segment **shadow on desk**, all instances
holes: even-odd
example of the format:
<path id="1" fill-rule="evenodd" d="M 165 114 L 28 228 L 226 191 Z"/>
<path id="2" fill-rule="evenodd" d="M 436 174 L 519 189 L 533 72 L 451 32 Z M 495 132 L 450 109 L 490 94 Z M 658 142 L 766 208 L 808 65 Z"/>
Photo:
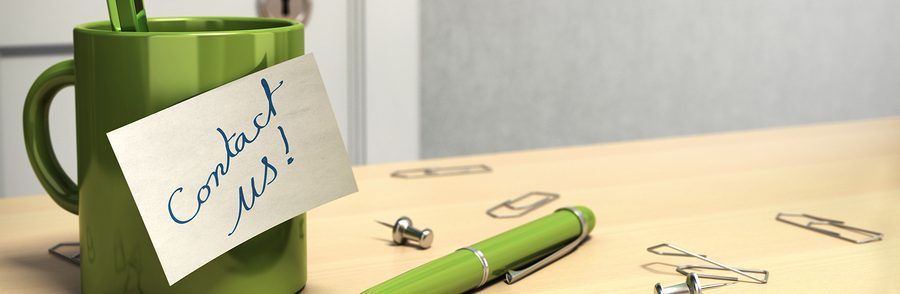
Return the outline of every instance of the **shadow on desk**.
<path id="1" fill-rule="evenodd" d="M 22 256 L 8 256 L 7 261 L 11 264 L 17 265 L 20 270 L 33 272 L 27 275 L 27 279 L 35 279 L 39 277 L 46 280 L 39 283 L 32 281 L 22 281 L 14 282 L 13 285 L 20 282 L 33 285 L 38 284 L 42 285 L 39 292 L 50 293 L 80 293 L 80 270 L 78 266 L 68 263 L 45 252 L 35 252 Z"/>
<path id="2" fill-rule="evenodd" d="M 642 264 L 641 267 L 646 270 L 653 273 L 657 274 L 661 274 L 677 276 L 684 276 L 676 271 L 678 265 L 660 262 L 652 262 L 650 263 Z"/>

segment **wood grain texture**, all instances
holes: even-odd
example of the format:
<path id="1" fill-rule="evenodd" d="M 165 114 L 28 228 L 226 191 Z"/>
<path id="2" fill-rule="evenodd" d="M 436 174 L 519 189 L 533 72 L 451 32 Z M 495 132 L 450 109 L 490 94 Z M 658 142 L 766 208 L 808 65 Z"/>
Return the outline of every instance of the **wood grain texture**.
<path id="1" fill-rule="evenodd" d="M 687 258 L 658 256 L 646 252 L 644 248 L 667 241 L 733 266 L 768 269 L 771 274 L 769 284 L 740 283 L 711 291 L 718 293 L 900 293 L 900 208 L 900 117 L 833 124 L 532 151 L 417 161 L 354 168 L 361 192 L 309 212 L 309 282 L 304 293 L 356 293 L 425 262 L 552 212 L 557 207 L 580 204 L 593 208 L 598 221 L 591 238 L 574 253 L 512 286 L 497 282 L 483 289 L 481 293 L 650 293 L 654 283 L 669 285 L 684 281 L 671 265 L 703 263 Z M 78 292 L 78 271 L 75 267 L 50 257 L 45 249 L 56 242 L 77 240 L 77 218 L 56 207 L 47 196 L 0 200 L 0 293 L 47 292 Z M 803 212 L 843 220 L 849 224 L 885 233 L 885 241 L 858 245 L 774 221 L 779 211 Z M 530 191 L 560 192 L 562 198 L 519 219 L 492 219 L 483 212 L 492 205 Z M 437 239 L 428 251 L 389 245 L 390 231 L 372 220 L 392 221 L 403 214 L 412 218 L 418 227 L 431 227 Z M 481 163 L 490 165 L 494 173 L 422 179 L 400 179 L 388 177 L 393 170 L 432 166 L 450 166 Z"/>

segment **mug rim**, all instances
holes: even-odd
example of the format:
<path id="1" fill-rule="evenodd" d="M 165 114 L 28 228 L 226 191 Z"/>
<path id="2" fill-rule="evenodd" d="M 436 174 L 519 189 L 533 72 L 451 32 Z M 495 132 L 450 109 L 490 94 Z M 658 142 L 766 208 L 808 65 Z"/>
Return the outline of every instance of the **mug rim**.
<path id="1" fill-rule="evenodd" d="M 197 36 L 228 35 L 267 32 L 277 32 L 290 31 L 303 28 L 303 24 L 294 20 L 277 18 L 227 16 L 223 17 L 209 16 L 187 16 L 185 17 L 159 17 L 149 18 L 147 22 L 178 21 L 197 21 L 210 20 L 244 22 L 263 22 L 272 26 L 268 27 L 249 29 L 225 30 L 197 31 L 172 31 L 140 32 L 120 32 L 104 29 L 96 29 L 95 27 L 104 25 L 109 26 L 109 20 L 96 21 L 79 24 L 74 29 L 74 33 L 83 33 L 93 35 L 124 37 L 168 36 Z"/>

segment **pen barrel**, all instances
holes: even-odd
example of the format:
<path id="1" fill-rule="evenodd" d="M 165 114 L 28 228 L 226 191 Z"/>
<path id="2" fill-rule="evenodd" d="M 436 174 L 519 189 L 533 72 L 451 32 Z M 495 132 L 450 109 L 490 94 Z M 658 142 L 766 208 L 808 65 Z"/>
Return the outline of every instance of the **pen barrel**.
<path id="1" fill-rule="evenodd" d="M 456 251 L 450 254 L 427 263 L 364 291 L 363 293 L 459 293 L 477 286 L 482 277 L 482 267 L 480 261 L 469 251 Z"/>
<path id="2" fill-rule="evenodd" d="M 482 252 L 489 265 L 489 281 L 504 275 L 507 271 L 520 269 L 546 256 L 573 241 L 581 234 L 581 222 L 574 212 L 567 210 L 559 210 L 551 214 L 520 226 L 470 246 Z M 483 269 L 480 259 L 470 250 L 458 250 L 450 254 L 420 266 L 364 291 L 364 293 L 459 293 L 478 287 L 482 280 Z M 585 206 L 574 207 L 582 213 L 589 233 L 595 226 L 595 217 L 592 211 Z"/>

